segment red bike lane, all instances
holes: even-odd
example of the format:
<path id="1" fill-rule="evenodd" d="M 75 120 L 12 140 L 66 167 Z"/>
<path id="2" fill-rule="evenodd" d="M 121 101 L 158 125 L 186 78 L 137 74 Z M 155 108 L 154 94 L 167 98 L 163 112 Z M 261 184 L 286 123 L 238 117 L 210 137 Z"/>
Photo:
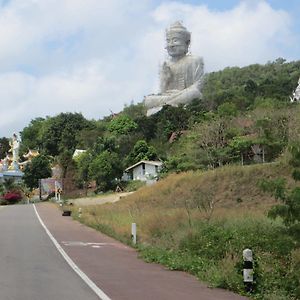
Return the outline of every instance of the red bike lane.
<path id="1" fill-rule="evenodd" d="M 67 217 L 62 217 L 61 212 L 56 206 L 50 203 L 41 203 L 36 206 L 38 213 L 45 225 L 59 244 L 74 262 L 110 299 L 119 300 L 151 299 L 162 300 L 192 299 L 209 300 L 241 300 L 246 298 L 222 289 L 213 289 L 200 282 L 194 277 L 184 272 L 166 270 L 163 266 L 157 264 L 147 263 L 138 258 L 137 251 L 97 231 Z"/>

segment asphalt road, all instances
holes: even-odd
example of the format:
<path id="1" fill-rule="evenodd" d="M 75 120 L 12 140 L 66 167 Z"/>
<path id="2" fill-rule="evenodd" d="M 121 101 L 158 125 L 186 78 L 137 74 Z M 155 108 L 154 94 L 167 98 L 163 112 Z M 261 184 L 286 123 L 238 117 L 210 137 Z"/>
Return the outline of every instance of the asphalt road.
<path id="1" fill-rule="evenodd" d="M 20 205 L 16 206 L 11 206 L 0 209 L 0 300 L 90 300 L 99 299 L 96 295 L 86 284 L 69 266 L 54 246 L 39 222 L 37 218 L 32 205 Z"/>
<path id="2" fill-rule="evenodd" d="M 79 223 L 68 217 L 63 217 L 55 205 L 47 203 L 41 203 L 36 206 L 37 215 L 33 205 L 22 205 L 0 208 L 0 300 L 92 300 L 96 299 L 109 300 L 183 300 L 241 300 L 246 298 L 221 289 L 211 289 L 192 276 L 183 272 L 171 271 L 166 270 L 163 266 L 155 264 L 148 264 L 139 259 L 135 250 L 117 241 Z"/>

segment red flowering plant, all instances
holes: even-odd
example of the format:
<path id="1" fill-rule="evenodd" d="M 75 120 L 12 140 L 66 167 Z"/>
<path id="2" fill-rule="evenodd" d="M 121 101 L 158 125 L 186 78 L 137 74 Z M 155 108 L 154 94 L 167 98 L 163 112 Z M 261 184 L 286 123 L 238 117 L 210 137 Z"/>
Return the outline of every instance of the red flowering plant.
<path id="1" fill-rule="evenodd" d="M 21 192 L 17 190 L 13 190 L 5 193 L 2 197 L 2 201 L 1 201 L 3 205 L 15 204 L 16 203 L 20 201 L 23 197 Z"/>

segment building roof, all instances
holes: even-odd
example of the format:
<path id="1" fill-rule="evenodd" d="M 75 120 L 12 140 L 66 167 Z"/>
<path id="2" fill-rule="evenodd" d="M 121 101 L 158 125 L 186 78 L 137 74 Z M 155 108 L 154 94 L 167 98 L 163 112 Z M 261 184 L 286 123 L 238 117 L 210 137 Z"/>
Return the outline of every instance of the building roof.
<path id="1" fill-rule="evenodd" d="M 77 157 L 83 153 L 84 153 L 88 150 L 76 149 L 73 154 L 73 158 Z"/>
<path id="2" fill-rule="evenodd" d="M 29 149 L 27 153 L 28 154 L 24 154 L 23 157 L 27 158 L 31 158 L 35 157 L 39 155 L 39 151 L 37 150 L 33 150 Z"/>
<path id="3" fill-rule="evenodd" d="M 128 171 L 143 163 L 150 165 L 158 166 L 162 166 L 163 163 L 160 161 L 150 161 L 142 160 L 137 163 L 131 166 L 126 169 L 125 170 L 126 173 Z"/>

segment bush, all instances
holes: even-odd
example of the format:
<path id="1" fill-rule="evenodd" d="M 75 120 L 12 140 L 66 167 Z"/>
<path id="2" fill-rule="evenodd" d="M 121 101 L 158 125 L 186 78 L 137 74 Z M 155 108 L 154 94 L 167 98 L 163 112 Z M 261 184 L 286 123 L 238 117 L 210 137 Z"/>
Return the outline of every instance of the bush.
<path id="1" fill-rule="evenodd" d="M 146 182 L 138 180 L 131 180 L 133 181 L 129 181 L 126 185 L 124 190 L 127 192 L 135 191 L 142 187 L 146 185 Z"/>
<path id="2" fill-rule="evenodd" d="M 2 199 L 1 204 L 4 205 L 14 204 L 20 201 L 23 197 L 20 191 L 10 191 L 6 193 L 5 193 Z"/>

